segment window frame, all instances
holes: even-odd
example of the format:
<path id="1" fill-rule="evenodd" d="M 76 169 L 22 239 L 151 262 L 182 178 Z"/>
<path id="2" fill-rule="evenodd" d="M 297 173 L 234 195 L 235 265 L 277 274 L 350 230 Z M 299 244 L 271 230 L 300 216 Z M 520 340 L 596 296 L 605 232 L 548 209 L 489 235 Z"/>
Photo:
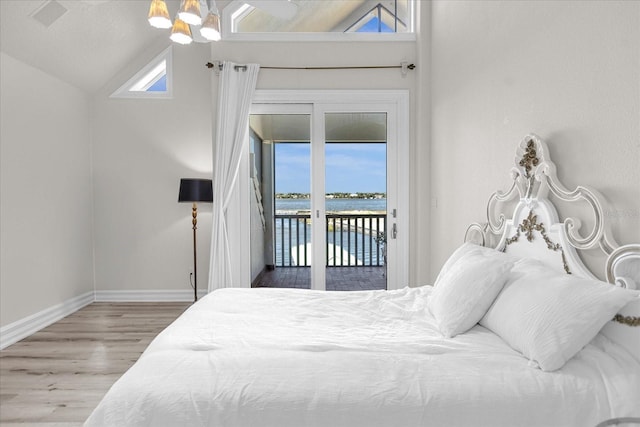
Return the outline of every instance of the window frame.
<path id="1" fill-rule="evenodd" d="M 150 61 L 141 69 L 110 95 L 110 98 L 149 99 L 173 99 L 173 78 L 172 55 L 172 46 L 169 46 Z M 164 61 L 165 63 L 166 91 L 148 91 L 144 90 L 132 91 L 131 88 L 140 85 L 142 81 Z M 142 86 L 147 88 L 153 85 L 160 77 L 155 77 Z"/>

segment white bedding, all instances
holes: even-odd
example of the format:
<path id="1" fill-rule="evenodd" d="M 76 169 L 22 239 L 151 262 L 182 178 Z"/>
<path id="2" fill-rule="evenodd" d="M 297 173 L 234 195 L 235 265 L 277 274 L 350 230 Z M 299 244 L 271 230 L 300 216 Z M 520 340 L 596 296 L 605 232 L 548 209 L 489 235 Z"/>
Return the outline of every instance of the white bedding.
<path id="1" fill-rule="evenodd" d="M 329 292 L 288 289 L 219 289 L 200 300 L 157 337 L 131 369 L 111 389 L 84 425 L 89 426 L 297 426 L 349 427 L 366 426 L 593 426 L 608 418 L 637 415 L 640 398 L 640 364 L 628 353 L 600 334 L 558 372 L 544 372 L 529 365 L 526 359 L 480 325 L 451 339 L 443 338 L 425 305 L 432 287 L 421 287 L 395 291 Z"/>

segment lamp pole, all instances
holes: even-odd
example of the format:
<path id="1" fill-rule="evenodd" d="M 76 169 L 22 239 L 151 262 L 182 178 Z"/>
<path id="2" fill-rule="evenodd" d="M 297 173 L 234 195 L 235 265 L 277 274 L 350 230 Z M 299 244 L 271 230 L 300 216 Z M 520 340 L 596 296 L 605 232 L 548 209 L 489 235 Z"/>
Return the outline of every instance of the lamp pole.
<path id="1" fill-rule="evenodd" d="M 197 288 L 197 249 L 196 240 L 197 218 L 197 206 L 196 202 L 193 202 L 192 209 L 193 238 L 193 245 L 194 269 L 193 273 L 194 277 L 194 301 L 198 301 Z"/>

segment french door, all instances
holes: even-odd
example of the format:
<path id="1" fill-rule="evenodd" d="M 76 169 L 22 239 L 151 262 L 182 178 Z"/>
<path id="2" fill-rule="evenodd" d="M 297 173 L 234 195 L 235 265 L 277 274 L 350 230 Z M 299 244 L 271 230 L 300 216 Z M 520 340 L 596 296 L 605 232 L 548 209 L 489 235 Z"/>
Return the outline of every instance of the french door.
<path id="1" fill-rule="evenodd" d="M 287 234 L 277 234 L 281 242 L 265 242 L 265 247 L 288 247 L 287 262 L 310 267 L 309 288 L 319 290 L 327 289 L 327 269 L 338 266 L 384 265 L 387 289 L 397 289 L 408 285 L 408 94 L 403 91 L 269 91 L 257 90 L 255 96 L 250 121 L 260 134 L 252 137 L 268 140 L 260 150 L 247 149 L 249 176 L 255 173 L 255 155 L 267 160 L 261 167 L 273 167 L 278 163 L 267 161 L 285 149 L 299 153 L 295 167 L 302 168 L 302 174 L 308 173 L 308 182 L 300 178 L 295 191 L 277 192 L 275 180 L 263 182 L 267 193 L 289 198 L 308 197 L 308 201 L 288 200 L 289 204 L 308 207 L 298 211 L 306 214 L 308 219 L 298 220 L 294 229 L 285 222 L 277 222 L 282 215 L 266 215 L 267 220 L 263 222 L 266 239 L 275 239 L 275 231 L 268 227 L 288 229 Z M 364 204 L 376 207 L 375 212 L 359 215 L 335 215 L 336 198 L 341 194 L 350 199 L 369 198 Z M 358 166 L 376 171 L 364 181 L 358 181 Z M 356 160 L 340 155 L 344 151 L 361 152 L 361 157 Z M 291 244 L 291 234 L 300 235 L 300 222 L 306 235 L 301 245 L 299 237 Z M 252 259 L 246 270 L 255 270 L 263 260 Z M 273 175 L 288 173 L 287 166 L 280 165 Z M 383 183 L 369 183 L 374 175 L 381 175 Z M 249 246 L 256 243 L 255 237 L 243 235 Z M 240 188 L 248 188 L 247 200 L 251 200 L 251 182 L 245 187 L 241 182 Z M 269 255 L 274 261 L 281 262 L 282 253 Z M 266 200 L 265 209 L 275 212 L 270 200 Z M 260 171 L 261 176 L 269 176 L 265 171 Z M 348 159 L 341 164 L 336 159 Z M 351 200 L 361 204 L 363 200 Z"/>

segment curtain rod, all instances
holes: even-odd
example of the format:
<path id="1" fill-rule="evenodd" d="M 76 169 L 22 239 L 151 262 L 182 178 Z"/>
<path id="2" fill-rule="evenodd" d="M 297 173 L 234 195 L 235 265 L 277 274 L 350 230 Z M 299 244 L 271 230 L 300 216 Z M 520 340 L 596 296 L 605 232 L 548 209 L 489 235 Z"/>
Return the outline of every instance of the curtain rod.
<path id="1" fill-rule="evenodd" d="M 401 62 L 400 65 L 385 65 L 363 66 L 304 66 L 300 67 L 286 66 L 260 66 L 260 69 L 289 70 L 338 70 L 361 69 L 389 69 L 396 68 L 401 69 L 402 74 L 406 75 L 409 70 L 413 70 L 416 68 L 415 64 L 406 62 Z M 205 64 L 209 69 L 215 69 L 216 73 L 219 73 L 223 68 L 223 61 L 215 61 L 213 62 L 209 62 Z M 235 65 L 234 68 L 237 71 L 246 71 L 246 65 Z"/>

